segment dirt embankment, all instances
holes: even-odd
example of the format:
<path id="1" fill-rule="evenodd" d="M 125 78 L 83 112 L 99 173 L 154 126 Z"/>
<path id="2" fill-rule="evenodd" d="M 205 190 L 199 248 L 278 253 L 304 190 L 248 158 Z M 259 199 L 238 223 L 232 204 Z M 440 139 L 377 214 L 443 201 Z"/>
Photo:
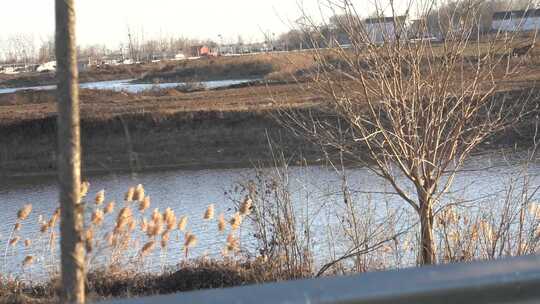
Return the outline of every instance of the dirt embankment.
<path id="1" fill-rule="evenodd" d="M 303 90 L 301 84 L 285 84 L 268 87 L 261 85 L 243 88 L 185 93 L 174 90 L 136 94 L 87 90 L 81 90 L 81 119 L 84 171 L 115 172 L 129 170 L 145 170 L 165 168 L 200 168 L 250 166 L 254 162 L 272 160 L 267 139 L 272 138 L 290 156 L 316 160 L 322 158 L 320 150 L 305 139 L 295 135 L 276 121 L 282 106 L 291 106 L 303 111 L 313 111 L 313 115 L 321 114 L 319 107 L 321 100 L 308 91 Z M 22 92 L 0 96 L 0 177 L 36 173 L 42 174 L 53 173 L 56 168 L 56 105 L 53 91 L 45 92 Z M 492 147 L 511 144 L 530 137 L 534 130 L 530 123 L 490 140 Z"/>
<path id="2" fill-rule="evenodd" d="M 141 170 L 163 168 L 190 168 L 248 166 L 253 162 L 270 159 L 267 136 L 275 140 L 288 150 L 291 155 L 313 154 L 313 147 L 280 126 L 274 118 L 279 106 L 272 97 L 267 87 L 258 86 L 247 88 L 187 93 L 174 91 L 162 92 L 162 96 L 136 95 L 122 93 L 81 90 L 81 121 L 83 153 L 83 166 L 86 171 L 116 172 L 122 170 Z M 56 167 L 56 106 L 52 92 L 23 92 L 0 96 L 0 176 L 36 173 L 53 173 Z M 309 107 L 316 103 L 316 99 L 305 94 L 292 85 L 282 85 L 271 88 L 281 97 L 291 98 L 300 107 Z"/>

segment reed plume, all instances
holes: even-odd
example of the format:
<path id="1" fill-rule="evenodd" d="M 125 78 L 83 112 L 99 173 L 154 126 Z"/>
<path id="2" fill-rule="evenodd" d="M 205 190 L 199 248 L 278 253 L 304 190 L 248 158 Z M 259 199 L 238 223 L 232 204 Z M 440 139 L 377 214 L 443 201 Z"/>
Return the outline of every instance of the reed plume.
<path id="1" fill-rule="evenodd" d="M 480 223 L 480 228 L 484 236 L 491 242 L 493 242 L 494 238 L 494 233 L 491 224 L 484 220 L 483 219 Z"/>
<path id="2" fill-rule="evenodd" d="M 151 204 L 150 198 L 151 197 L 147 196 L 139 203 L 139 211 L 143 212 L 149 208 Z"/>
<path id="3" fill-rule="evenodd" d="M 23 268 L 24 267 L 27 267 L 34 263 L 34 257 L 29 255 L 30 256 L 26 256 L 22 263 Z"/>
<path id="4" fill-rule="evenodd" d="M 17 218 L 22 221 L 23 220 L 25 220 L 30 214 L 32 210 L 32 204 L 27 204 L 17 212 Z"/>
<path id="5" fill-rule="evenodd" d="M 17 244 L 20 239 L 20 237 L 18 236 L 13 237 L 11 240 L 10 238 L 9 245 L 11 246 L 15 246 Z"/>
<path id="6" fill-rule="evenodd" d="M 249 215 L 251 212 L 252 205 L 253 203 L 250 197 L 248 196 L 246 196 L 240 207 L 240 214 L 243 216 Z"/>
<path id="7" fill-rule="evenodd" d="M 93 251 L 93 247 L 94 233 L 93 229 L 87 229 L 84 233 L 84 242 L 86 250 L 89 253 Z"/>
<path id="8" fill-rule="evenodd" d="M 167 227 L 167 230 L 174 230 L 177 225 L 177 219 L 175 214 L 173 210 L 169 208 L 167 208 L 164 214 L 164 220 Z"/>
<path id="9" fill-rule="evenodd" d="M 162 224 L 163 220 L 163 215 L 160 213 L 158 208 L 155 208 L 152 213 L 151 218 L 151 219 L 154 223 L 161 222 Z"/>
<path id="10" fill-rule="evenodd" d="M 178 230 L 183 231 L 181 232 L 185 231 L 188 221 L 188 217 L 187 216 L 183 216 L 178 223 Z"/>
<path id="11" fill-rule="evenodd" d="M 226 228 L 226 222 L 224 216 L 224 214 L 220 214 L 218 221 L 218 228 L 219 232 L 224 232 Z"/>
<path id="12" fill-rule="evenodd" d="M 80 197 L 81 199 L 85 197 L 88 193 L 90 185 L 90 183 L 86 181 L 85 181 L 81 183 L 80 188 Z"/>
<path id="13" fill-rule="evenodd" d="M 529 207 L 529 213 L 538 220 L 539 218 L 540 220 L 540 203 L 531 203 L 531 205 Z"/>
<path id="14" fill-rule="evenodd" d="M 242 221 L 242 217 L 240 213 L 238 211 L 237 214 L 236 212 L 232 218 L 231 217 L 230 223 L 232 230 L 237 230 L 241 225 Z"/>
<path id="15" fill-rule="evenodd" d="M 16 231 L 20 231 L 22 225 L 20 225 L 22 224 L 18 222 L 16 223 L 15 224 L 13 230 Z"/>
<path id="16" fill-rule="evenodd" d="M 184 248 L 186 251 L 186 253 L 188 249 L 196 246 L 197 242 L 197 238 L 193 233 L 189 232 L 185 234 L 185 237 Z"/>
<path id="17" fill-rule="evenodd" d="M 210 204 L 206 210 L 204 214 L 204 220 L 210 220 L 214 218 L 214 205 L 212 204 Z"/>
<path id="18" fill-rule="evenodd" d="M 140 227 L 142 232 L 147 233 L 149 224 L 147 219 L 145 218 L 143 218 L 141 222 Z"/>
<path id="19" fill-rule="evenodd" d="M 237 240 L 231 232 L 227 237 L 227 252 L 234 252 L 238 250 L 239 246 L 239 244 Z"/>
<path id="20" fill-rule="evenodd" d="M 144 188 L 142 184 L 138 184 L 134 191 L 132 200 L 135 201 L 142 201 L 145 197 L 145 192 Z"/>
<path id="21" fill-rule="evenodd" d="M 97 209 L 92 213 L 91 220 L 92 224 L 98 226 L 102 224 L 104 220 L 104 214 L 103 210 L 99 209 Z"/>
<path id="22" fill-rule="evenodd" d="M 128 223 L 128 230 L 131 232 L 135 231 L 135 230 L 137 226 L 137 222 L 134 218 L 130 218 L 129 222 Z"/>
<path id="23" fill-rule="evenodd" d="M 46 233 L 47 232 L 49 228 L 49 224 L 47 223 L 43 223 L 40 228 L 40 232 L 42 233 Z"/>
<path id="24" fill-rule="evenodd" d="M 48 224 L 50 229 L 54 228 L 59 219 L 61 215 L 61 208 L 57 208 L 55 211 Z"/>
<path id="25" fill-rule="evenodd" d="M 166 247 L 170 239 L 170 231 L 169 230 L 165 231 L 162 235 L 161 241 L 161 245 L 164 249 Z"/>
<path id="26" fill-rule="evenodd" d="M 24 246 L 26 247 L 30 247 L 32 245 L 32 241 L 30 239 L 26 239 L 24 242 Z"/>
<path id="27" fill-rule="evenodd" d="M 115 205 L 115 201 L 112 201 L 108 203 L 104 210 L 105 215 L 106 214 L 110 214 L 114 211 Z"/>
<path id="28" fill-rule="evenodd" d="M 105 190 L 100 190 L 96 195 L 95 200 L 95 204 L 98 205 L 98 206 L 103 204 L 105 200 Z"/>
<path id="29" fill-rule="evenodd" d="M 146 232 L 148 237 L 153 238 L 157 237 L 159 235 L 163 232 L 163 225 L 162 218 L 160 217 L 156 219 L 158 220 L 156 221 L 154 221 L 154 220 L 149 223 L 147 228 L 147 232 Z"/>
<path id="30" fill-rule="evenodd" d="M 155 246 L 155 241 L 152 240 L 152 241 L 147 242 L 142 248 L 140 253 L 142 257 L 143 256 L 146 256 L 152 252 Z"/>
<path id="31" fill-rule="evenodd" d="M 116 226 L 116 228 L 121 229 L 125 226 L 129 224 L 130 220 L 131 219 L 133 215 L 131 210 L 129 207 L 125 207 L 121 209 L 117 217 Z"/>
<path id="32" fill-rule="evenodd" d="M 130 187 L 126 193 L 124 199 L 127 202 L 132 202 L 133 200 L 134 195 L 135 191 L 135 188 L 131 187 Z"/>

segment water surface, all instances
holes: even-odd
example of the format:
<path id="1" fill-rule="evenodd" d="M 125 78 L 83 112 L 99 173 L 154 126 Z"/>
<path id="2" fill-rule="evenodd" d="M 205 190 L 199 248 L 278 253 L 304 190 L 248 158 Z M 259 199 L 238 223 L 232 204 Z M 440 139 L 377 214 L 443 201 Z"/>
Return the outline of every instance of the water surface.
<path id="1" fill-rule="evenodd" d="M 95 82 L 81 83 L 79 88 L 90 89 L 103 90 L 124 91 L 130 93 L 138 93 L 155 89 L 162 89 L 173 88 L 187 84 L 182 82 L 170 83 L 146 84 L 140 84 L 132 83 L 133 79 L 126 79 L 122 80 L 116 80 Z M 212 89 L 245 83 L 253 81 L 253 79 L 236 79 L 234 80 L 222 80 L 201 82 L 202 85 L 208 89 Z M 56 85 L 46 85 L 44 86 L 37 86 L 0 89 L 0 94 L 14 93 L 14 92 L 26 90 L 34 90 L 38 91 L 43 90 L 52 90 L 56 89 Z"/>
<path id="2" fill-rule="evenodd" d="M 234 212 L 234 205 L 231 199 L 242 199 L 243 194 L 232 191 L 238 184 L 254 178 L 254 169 L 212 169 L 191 171 L 180 170 L 140 173 L 135 176 L 128 174 L 114 174 L 86 177 L 92 183 L 88 197 L 91 202 L 98 190 L 106 189 L 106 201 L 115 200 L 121 207 L 124 194 L 131 185 L 143 184 L 152 202 L 152 208 L 159 208 L 161 212 L 170 206 L 178 216 L 186 214 L 189 218 L 188 229 L 198 236 L 198 245 L 189 253 L 191 257 L 206 255 L 213 257 L 219 256 L 227 235 L 217 232 L 217 221 L 203 221 L 203 214 L 208 204 L 215 204 L 216 214 L 225 213 L 228 219 Z M 43 274 L 45 264 L 58 254 L 35 254 L 47 250 L 47 239 L 39 234 L 38 217 L 49 218 L 58 205 L 57 185 L 54 178 L 27 177 L 0 181 L 0 203 L 3 209 L 0 215 L 0 267 L 4 273 L 19 273 L 23 271 L 20 264 L 27 254 L 41 255 L 41 259 L 30 270 Z M 341 194 L 342 176 L 329 167 L 289 167 L 289 186 L 295 206 L 303 218 L 309 217 L 314 231 L 313 242 L 318 254 L 324 255 L 328 229 L 336 222 L 335 211 L 343 207 L 343 198 Z M 503 191 L 510 180 L 522 176 L 523 167 L 519 162 L 507 160 L 496 155 L 487 155 L 471 160 L 457 178 L 451 193 L 445 197 L 445 202 L 456 198 L 474 200 L 496 201 L 498 196 L 504 195 Z M 377 178 L 366 168 L 349 168 L 346 173 L 349 186 L 353 192 L 353 199 L 360 201 L 370 200 L 384 209 L 389 205 L 410 212 L 409 208 L 394 194 L 387 183 Z M 21 244 L 4 252 L 19 209 L 27 203 L 33 203 L 32 215 L 24 222 L 21 231 L 17 233 L 23 240 L 27 238 L 35 241 L 28 250 Z M 183 257 L 182 245 L 183 236 L 175 232 L 171 238 L 175 242 L 164 252 L 156 250 L 152 259 L 154 264 L 145 266 L 153 269 L 160 265 L 176 265 Z M 249 223 L 245 223 L 241 231 L 242 245 L 248 249 L 255 247 Z M 540 186 L 540 165 L 529 165 L 530 187 Z M 137 254 L 139 248 L 133 248 L 133 257 Z M 141 237 L 139 247 L 147 240 Z M 112 227 L 112 218 L 105 224 Z M 5 252 L 8 260 L 2 259 Z M 265 169 L 270 173 L 274 169 Z"/>

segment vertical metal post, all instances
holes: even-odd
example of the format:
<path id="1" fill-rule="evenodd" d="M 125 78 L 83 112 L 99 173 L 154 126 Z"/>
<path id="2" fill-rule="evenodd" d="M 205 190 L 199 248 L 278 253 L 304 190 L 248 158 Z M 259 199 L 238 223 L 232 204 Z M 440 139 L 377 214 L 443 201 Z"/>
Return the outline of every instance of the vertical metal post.
<path id="1" fill-rule="evenodd" d="M 58 87 L 57 91 L 58 105 L 58 172 L 60 191 L 61 213 L 61 267 L 63 294 L 63 302 L 81 304 L 85 302 L 84 278 L 84 247 L 82 241 L 83 219 L 82 208 L 80 204 L 80 128 L 77 59 L 77 54 L 75 26 L 75 13 L 74 0 L 56 0 L 56 51 Z"/>

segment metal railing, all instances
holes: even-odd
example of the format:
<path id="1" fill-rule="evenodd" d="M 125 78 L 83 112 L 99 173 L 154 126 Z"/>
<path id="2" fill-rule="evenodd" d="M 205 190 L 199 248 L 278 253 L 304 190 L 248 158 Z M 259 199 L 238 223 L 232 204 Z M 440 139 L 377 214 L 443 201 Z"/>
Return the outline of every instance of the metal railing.
<path id="1" fill-rule="evenodd" d="M 394 271 L 369 273 L 345 277 L 312 279 L 232 288 L 200 291 L 153 297 L 112 301 L 109 304 L 150 304 L 159 303 L 168 304 L 205 303 L 266 304 L 272 303 L 311 304 L 320 303 L 361 304 L 365 303 L 376 304 L 443 304 L 447 303 L 466 304 L 508 303 L 519 304 L 540 303 L 540 257 L 530 256 L 486 262 L 479 262 L 417 268 Z"/>

